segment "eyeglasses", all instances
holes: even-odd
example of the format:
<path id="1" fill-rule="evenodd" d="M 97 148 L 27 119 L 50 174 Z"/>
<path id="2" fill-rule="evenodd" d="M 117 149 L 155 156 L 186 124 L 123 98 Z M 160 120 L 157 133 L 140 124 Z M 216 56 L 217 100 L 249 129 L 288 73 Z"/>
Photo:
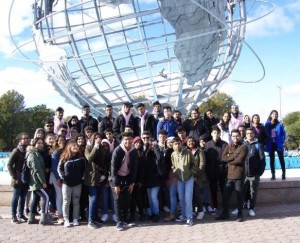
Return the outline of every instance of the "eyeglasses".
<path id="1" fill-rule="evenodd" d="M 149 139 L 151 137 L 143 137 L 143 139 Z"/>

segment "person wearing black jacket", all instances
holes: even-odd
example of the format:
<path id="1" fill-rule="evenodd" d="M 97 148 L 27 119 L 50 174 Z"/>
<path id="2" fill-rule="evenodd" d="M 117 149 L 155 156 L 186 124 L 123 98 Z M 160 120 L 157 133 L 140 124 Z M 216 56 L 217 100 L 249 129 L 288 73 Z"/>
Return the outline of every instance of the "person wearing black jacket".
<path id="1" fill-rule="evenodd" d="M 82 108 L 82 113 L 83 115 L 79 121 L 80 129 L 81 132 L 83 132 L 85 127 L 89 126 L 93 128 L 93 132 L 97 132 L 98 130 L 98 123 L 97 119 L 93 118 L 90 114 L 90 106 L 87 104 L 85 104 Z"/>
<path id="2" fill-rule="evenodd" d="M 140 136 L 142 135 L 144 131 L 146 131 L 150 132 L 150 133 L 153 138 L 156 134 L 156 124 L 157 126 L 156 120 L 153 115 L 148 112 L 145 108 L 145 106 L 143 103 L 139 103 L 136 108 L 137 108 L 138 112 L 138 117 L 137 115 L 138 123 L 138 135 Z"/>
<path id="3" fill-rule="evenodd" d="M 125 102 L 123 105 L 120 115 L 117 116 L 113 124 L 113 129 L 114 137 L 118 140 L 120 141 L 121 139 L 121 135 L 124 131 L 125 133 L 125 126 L 130 126 L 133 132 L 133 137 L 134 137 L 138 136 L 138 132 L 137 119 L 132 113 L 131 111 L 132 105 L 130 102 Z"/>
<path id="4" fill-rule="evenodd" d="M 212 140 L 206 143 L 204 149 L 206 161 L 206 172 L 207 178 L 210 186 L 211 196 L 213 209 L 215 212 L 218 207 L 218 201 L 217 199 L 218 185 L 221 192 L 221 195 L 223 195 L 223 192 L 227 174 L 227 170 L 226 165 L 221 158 L 223 152 L 228 143 L 220 139 L 221 131 L 218 126 L 213 126 L 211 134 Z"/>
<path id="5" fill-rule="evenodd" d="M 245 162 L 245 167 L 244 192 L 244 199 L 246 203 L 249 199 L 249 210 L 248 212 L 249 216 L 255 216 L 254 208 L 255 208 L 257 193 L 260 177 L 263 173 L 265 169 L 265 164 L 266 166 L 264 151 L 263 146 L 258 141 L 255 137 L 255 133 L 251 128 L 247 128 L 246 133 L 246 138 L 245 143 L 248 148 L 248 153 Z"/>
<path id="6" fill-rule="evenodd" d="M 124 221 L 128 223 L 127 215 L 130 204 L 130 197 L 137 179 L 137 165 L 138 155 L 136 149 L 132 145 L 133 140 L 132 133 L 125 133 L 125 132 L 120 135 L 122 135 L 122 139 L 121 143 L 114 151 L 112 155 L 111 166 L 111 173 L 109 181 L 112 188 L 114 201 L 114 205 L 117 223 L 116 228 L 118 230 L 123 230 L 123 223 Z M 123 211 L 123 215 L 121 215 L 121 210 Z"/>
<path id="7" fill-rule="evenodd" d="M 11 203 L 11 208 L 12 220 L 11 218 L 12 223 L 19 223 L 20 220 L 27 221 L 27 219 L 24 215 L 24 209 L 25 201 L 28 190 L 28 184 L 24 184 L 21 179 L 22 170 L 25 162 L 26 148 L 29 144 L 29 137 L 27 133 L 22 133 L 18 136 L 19 142 L 18 147 L 13 150 L 8 162 L 7 168 L 9 173 L 12 178 L 11 183 L 12 188 L 13 186 L 13 195 Z M 18 216 L 17 213 L 17 207 L 18 209 Z"/>
<path id="8" fill-rule="evenodd" d="M 151 212 L 150 218 L 154 222 L 159 222 L 159 208 L 158 193 L 160 188 L 162 184 L 163 169 L 158 167 L 163 165 L 162 163 L 158 163 L 156 155 L 154 151 L 154 146 L 157 146 L 157 142 L 151 141 L 151 136 L 150 132 L 146 131 L 142 133 L 142 138 L 144 145 L 144 157 L 143 155 L 145 170 L 145 186 L 147 190 L 148 200 Z"/>
<path id="9" fill-rule="evenodd" d="M 209 131 L 204 121 L 200 118 L 198 109 L 192 109 L 191 112 L 190 117 L 184 121 L 183 126 L 186 130 L 186 132 L 187 136 L 191 136 L 192 137 L 197 141 L 199 141 L 201 136 L 203 138 L 205 139 L 205 142 L 209 136 Z"/>
<path id="10" fill-rule="evenodd" d="M 108 129 L 112 129 L 115 119 L 112 115 L 112 113 L 113 109 L 111 105 L 106 105 L 105 110 L 106 116 L 103 118 L 102 118 L 101 122 L 98 123 L 99 127 L 98 131 L 100 134 L 102 139 L 106 138 L 105 135 L 105 130 Z"/>
<path id="11" fill-rule="evenodd" d="M 218 118 L 214 117 L 213 111 L 210 109 L 209 109 L 205 111 L 204 116 L 204 120 L 203 118 L 206 128 L 207 126 L 207 128 L 209 132 L 209 136 L 207 140 L 208 141 L 212 139 L 210 133 L 211 135 L 212 129 L 213 126 L 218 124 L 221 121 Z"/>
<path id="12" fill-rule="evenodd" d="M 252 117 L 252 127 L 255 134 L 255 136 L 258 140 L 258 142 L 264 146 L 268 143 L 269 139 L 269 136 L 266 129 L 264 125 L 260 123 L 260 116 L 258 114 L 254 114 Z"/>
<path id="13" fill-rule="evenodd" d="M 84 156 L 80 153 L 80 149 L 76 142 L 70 141 L 67 145 L 62 154 L 60 158 L 61 159 L 58 166 L 58 172 L 60 177 L 63 181 L 62 189 L 63 199 L 63 207 L 64 227 L 70 227 L 69 216 L 69 208 L 71 200 L 73 204 L 73 226 L 77 226 L 80 224 L 78 223 L 80 204 L 80 197 L 81 193 L 82 185 L 85 169 L 85 160 Z"/>

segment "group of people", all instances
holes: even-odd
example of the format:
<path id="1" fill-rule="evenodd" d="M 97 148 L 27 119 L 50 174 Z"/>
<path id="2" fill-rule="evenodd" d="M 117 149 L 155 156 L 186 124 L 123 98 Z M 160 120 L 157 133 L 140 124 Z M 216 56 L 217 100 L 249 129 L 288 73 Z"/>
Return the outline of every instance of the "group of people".
<path id="1" fill-rule="evenodd" d="M 219 208 L 224 210 L 216 217 L 216 221 L 229 219 L 229 209 L 231 193 L 235 190 L 237 197 L 237 208 L 231 213 L 237 215 L 237 221 L 243 221 L 243 209 L 247 209 L 250 216 L 255 216 L 254 210 L 260 177 L 265 170 L 265 148 L 269 153 L 272 176 L 271 180 L 275 180 L 274 153 L 277 151 L 282 170 L 282 179 L 285 180 L 285 166 L 283 154 L 285 135 L 283 124 L 278 120 L 278 112 L 273 109 L 265 125 L 261 124 L 259 115 L 241 117 L 237 104 L 233 105 L 230 112 L 225 112 L 220 120 L 215 117 L 212 110 L 207 110 L 202 119 L 198 109 L 192 109 L 186 119 L 181 118 L 181 112 L 168 106 L 162 107 L 157 100 L 153 105 L 153 112 L 148 112 L 143 102 L 136 106 L 137 115 L 133 115 L 131 102 L 125 102 L 118 116 L 113 118 L 113 106 L 107 105 L 105 109 L 106 116 L 100 119 L 93 118 L 90 114 L 90 108 L 87 104 L 82 107 L 82 119 L 74 115 L 65 123 L 63 108 L 57 107 L 54 118 L 46 120 L 43 128 L 37 128 L 32 140 L 26 133 L 20 133 L 18 146 L 13 150 L 8 163 L 8 170 L 12 178 L 13 196 L 11 204 L 12 223 L 26 222 L 31 224 L 36 222 L 35 215 L 40 214 L 39 224 L 53 224 L 53 214 L 57 216 L 57 223 L 67 227 L 79 225 L 79 220 L 85 221 L 87 213 L 88 227 L 95 229 L 109 219 L 109 208 L 112 212 L 112 218 L 116 225 L 117 230 L 123 230 L 124 224 L 133 225 L 138 216 L 139 221 L 150 220 L 158 223 L 162 215 L 161 211 L 166 212 L 162 220 L 184 222 L 186 226 L 193 226 L 193 217 L 201 221 L 206 213 L 216 214 Z M 31 177 L 28 182 L 23 179 L 27 170 Z M 218 192 L 223 196 L 218 199 Z"/>

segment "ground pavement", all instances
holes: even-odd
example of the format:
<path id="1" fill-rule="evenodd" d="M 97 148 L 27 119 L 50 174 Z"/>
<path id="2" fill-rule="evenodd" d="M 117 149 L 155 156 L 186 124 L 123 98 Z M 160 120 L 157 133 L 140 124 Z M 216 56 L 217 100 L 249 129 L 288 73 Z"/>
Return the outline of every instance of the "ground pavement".
<path id="1" fill-rule="evenodd" d="M 107 242 L 111 243 L 116 242 L 128 243 L 159 242 L 181 243 L 186 242 L 215 242 L 226 243 L 265 242 L 300 242 L 300 203 L 284 205 L 262 206 L 256 209 L 256 217 L 253 218 L 247 215 L 247 211 L 244 211 L 244 217 L 245 221 L 241 223 L 235 221 L 235 217 L 231 216 L 231 221 L 215 221 L 213 215 L 206 215 L 203 221 L 195 220 L 195 225 L 191 227 L 186 227 L 179 223 L 165 223 L 153 224 L 148 222 L 139 224 L 133 227 L 128 227 L 123 231 L 116 231 L 114 224 L 110 223 L 98 229 L 94 230 L 89 228 L 84 224 L 76 227 L 66 228 L 60 225 L 47 226 L 20 224 L 14 225 L 10 222 L 9 215 L 9 207 L 0 207 L 0 243 L 15 242 L 19 243 L 28 242 L 33 243 L 37 242 L 48 243 L 53 242 L 57 243 L 64 242 L 77 242 L 88 243 Z"/>

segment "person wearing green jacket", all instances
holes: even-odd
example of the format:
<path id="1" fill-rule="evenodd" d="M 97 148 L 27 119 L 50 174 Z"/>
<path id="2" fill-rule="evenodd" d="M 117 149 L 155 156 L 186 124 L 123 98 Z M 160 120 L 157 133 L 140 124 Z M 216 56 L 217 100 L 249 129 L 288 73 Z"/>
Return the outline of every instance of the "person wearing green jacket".
<path id="1" fill-rule="evenodd" d="M 186 220 L 186 226 L 193 226 L 192 203 L 193 196 L 194 176 L 196 167 L 195 166 L 195 158 L 192 152 L 185 147 L 182 146 L 182 141 L 178 138 L 174 138 L 173 143 L 173 147 L 174 151 L 171 156 L 172 164 L 172 168 L 174 173 L 178 180 L 177 186 L 179 199 L 181 207 L 181 215 L 175 220 L 178 222 L 182 222 Z"/>
<path id="2" fill-rule="evenodd" d="M 49 196 L 45 190 L 47 186 L 45 174 L 45 164 L 42 155 L 39 153 L 44 149 L 44 144 L 43 139 L 37 138 L 32 140 L 31 145 L 33 146 L 28 146 L 26 156 L 27 161 L 27 165 L 30 170 L 30 174 L 29 191 L 33 191 L 33 196 L 30 208 L 30 211 L 28 219 L 28 225 L 34 223 L 35 219 L 35 215 L 32 213 L 36 204 L 36 200 L 40 197 L 42 201 L 41 208 L 41 217 L 39 223 L 43 225 L 48 224 L 53 224 L 50 215 L 48 214 Z"/>

